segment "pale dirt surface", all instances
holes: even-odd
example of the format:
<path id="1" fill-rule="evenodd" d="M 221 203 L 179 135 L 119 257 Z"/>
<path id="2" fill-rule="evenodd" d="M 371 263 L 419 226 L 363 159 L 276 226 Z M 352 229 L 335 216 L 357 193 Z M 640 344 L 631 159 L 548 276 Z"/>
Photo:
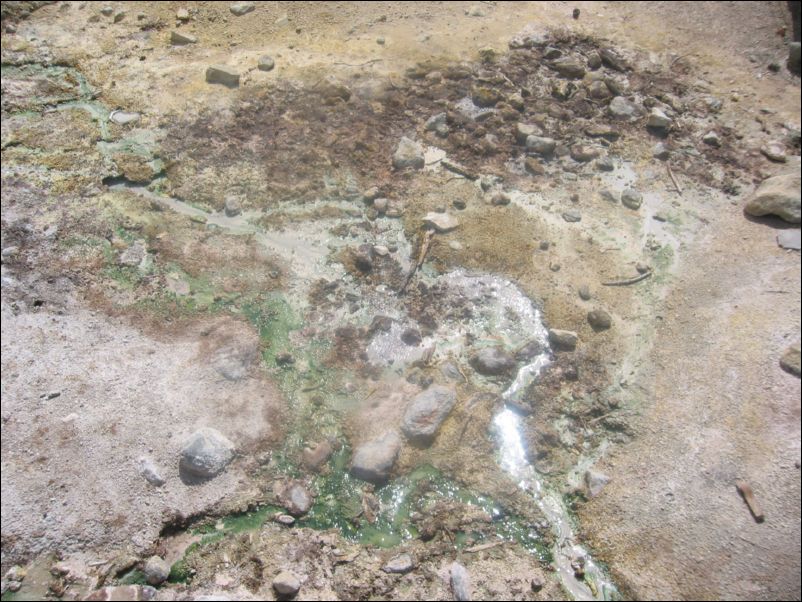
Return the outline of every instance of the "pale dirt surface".
<path id="1" fill-rule="evenodd" d="M 85 73 L 105 105 L 143 112 L 139 126 L 182 135 L 198 127 L 193 117 L 208 109 L 218 133 L 235 126 L 241 95 L 283 92 L 286 86 L 314 86 L 334 75 L 375 106 L 402 83 L 406 69 L 421 61 L 475 61 L 480 47 L 506 52 L 508 40 L 528 25 L 603 38 L 646 67 L 667 66 L 697 95 L 722 99 L 722 113 L 706 116 L 708 126 L 739 132 L 726 140 L 744 151 L 749 168 L 706 164 L 710 181 L 675 171 L 684 193 L 678 195 L 663 164 L 650 158 L 654 138 L 632 134 L 610 152 L 623 160 L 612 174 L 582 174 L 574 180 L 517 179 L 520 195 L 508 207 L 490 207 L 476 187 L 439 168 L 389 188 L 409 202 L 403 225 L 411 233 L 422 215 L 456 198 L 469 200 L 458 231 L 437 237 L 428 258 L 437 270 L 463 266 L 509 277 L 542 306 L 547 324 L 579 332 L 582 379 L 569 393 L 616 399 L 603 412 L 620 412 L 626 424 L 595 467 L 612 478 L 599 496 L 577 506 L 580 532 L 596 559 L 604 562 L 624 596 L 636 599 L 800 599 L 800 379 L 779 369 L 779 356 L 800 337 L 800 255 L 776 247 L 777 222 L 748 220 L 742 213 L 743 201 L 761 177 L 799 169 L 798 157 L 779 167 L 759 155 L 759 146 L 782 135 L 782 123 L 800 124 L 799 78 L 766 69 L 786 56 L 781 28 L 791 29 L 785 2 L 767 2 L 263 3 L 243 18 L 231 15 L 225 2 L 106 3 L 127 16 L 115 25 L 108 16 L 87 22 L 105 3 L 58 3 L 40 9 L 2 40 L 3 53 L 67 61 Z M 205 315 L 173 318 L 144 311 L 135 303 L 166 282 L 154 278 L 133 288 L 111 284 L 51 240 L 53 222 L 69 234 L 97 217 L 147 239 L 157 257 L 179 264 L 194 289 L 200 279 L 221 296 L 292 285 L 293 272 L 249 239 L 205 232 L 165 211 L 157 213 L 129 195 L 94 192 L 63 204 L 37 196 L 3 202 L 3 246 L 22 244 L 22 255 L 3 260 L 2 426 L 3 566 L 50 550 L 70 555 L 93 550 L 103 559 L 129 547 L 137 554 L 156 550 L 159 531 L 194 514 L 245 507 L 267 489 L 255 469 L 283 437 L 287 403 L 277 385 L 282 376 L 257 360 L 257 330 L 243 320 Z M 304 575 L 302 599 L 450 599 L 447 570 L 454 553 L 443 541 L 406 543 L 421 568 L 406 577 L 387 577 L 378 570 L 392 551 L 367 551 L 331 533 L 267 527 L 202 549 L 194 591 L 181 586 L 160 592 L 161 599 L 189 599 L 197 592 L 217 592 L 240 599 L 272 599 L 271 576 L 288 568 Z M 473 468 L 472 456 L 494 453 L 486 432 L 495 402 L 474 405 L 467 386 L 431 450 L 403 449 L 397 470 L 401 475 L 427 462 L 492 495 L 512 485 L 503 475 Z M 492 599 L 551 599 L 567 595 L 531 556 L 506 546 L 461 557 L 473 576 L 476 595 Z M 100 168 L 86 141 L 94 127 L 82 112 L 72 125 L 44 115 L 40 127 L 3 118 L 4 157 L 19 161 L 14 143 L 56 152 L 40 161 L 52 169 Z M 346 433 L 354 444 L 399 421 L 416 385 L 363 381 L 353 375 Z M 234 441 L 240 454 L 224 474 L 202 485 L 187 486 L 177 477 L 177 457 L 183 438 L 201 426 L 214 426 Z M 565 394 L 526 420 L 532 449 L 549 437 L 562 439 L 537 466 L 555 472 L 555 485 L 570 488 L 565 472 L 580 458 L 583 440 L 595 446 L 603 436 L 596 428 L 573 434 L 560 430 Z M 193 190 L 220 208 L 220 175 L 211 159 L 198 174 L 191 147 L 168 169 L 175 191 Z M 635 213 L 597 197 L 603 187 L 619 192 L 631 184 L 645 193 L 645 207 Z M 204 83 L 208 64 L 227 64 L 243 73 L 240 92 Z M 218 369 L 234 340 L 248 360 L 244 380 L 226 380 Z M 638 260 L 655 265 L 656 275 L 641 287 L 602 288 L 600 282 L 633 275 Z M 306 346 L 344 313 L 320 307 L 317 324 L 299 331 L 293 342 Z M 168 34 L 181 7 L 189 8 L 191 20 L 177 29 L 197 36 L 199 44 L 171 48 Z M 168 481 L 161 489 L 148 486 L 135 467 L 139 455 L 150 455 Z M 758 525 L 734 487 L 736 478 L 750 483 L 767 519 Z M 596 334 L 585 321 L 586 312 L 600 305 L 613 315 L 614 329 Z M 645 251 L 649 233 L 671 250 L 667 258 Z M 741 192 L 730 197 L 715 188 L 735 173 Z M 582 223 L 566 224 L 560 215 L 568 207 L 582 210 Z M 270 144 L 271 131 L 256 130 L 248 148 Z M 277 59 L 269 74 L 254 68 L 263 53 Z M 245 174 L 269 180 L 280 175 L 263 166 Z M 69 177 L 53 177 L 53 190 L 71 192 Z M 579 285 L 588 283 L 595 297 L 583 302 L 575 293 Z M 388 165 L 391 148 L 366 142 Z M 547 587 L 534 593 L 528 581 L 542 573 Z M 99 233 L 116 248 L 125 248 L 107 229 Z M 651 219 L 657 211 L 670 215 L 667 224 Z M 364 124 L 354 115 L 355 138 Z M 465 14 L 474 5 L 483 16 Z"/>

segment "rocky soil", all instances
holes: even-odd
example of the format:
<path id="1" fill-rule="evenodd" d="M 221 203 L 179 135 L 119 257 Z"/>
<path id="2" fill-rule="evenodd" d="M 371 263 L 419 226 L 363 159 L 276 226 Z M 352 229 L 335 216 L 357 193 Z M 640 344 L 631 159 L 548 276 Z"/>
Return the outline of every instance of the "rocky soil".
<path id="1" fill-rule="evenodd" d="M 4 2 L 2 9 L 2 600 L 49 599 L 800 599 L 800 104 L 798 3 L 516 3 Z"/>

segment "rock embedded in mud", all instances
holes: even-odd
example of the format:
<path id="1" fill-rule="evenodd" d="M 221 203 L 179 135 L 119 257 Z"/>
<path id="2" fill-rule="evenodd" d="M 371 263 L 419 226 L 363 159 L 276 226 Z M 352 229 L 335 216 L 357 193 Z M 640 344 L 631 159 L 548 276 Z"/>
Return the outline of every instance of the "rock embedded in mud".
<path id="1" fill-rule="evenodd" d="M 509 373 L 515 368 L 516 364 L 515 359 L 503 348 L 498 346 L 484 348 L 478 351 L 470 360 L 471 365 L 481 374 L 486 375 L 499 375 Z"/>
<path id="2" fill-rule="evenodd" d="M 147 252 L 144 242 L 137 240 L 130 246 L 126 250 L 121 253 L 118 259 L 118 264 L 123 266 L 132 267 L 138 267 L 142 266 L 147 256 Z"/>
<path id="3" fill-rule="evenodd" d="M 574 351 L 577 345 L 578 339 L 577 333 L 571 331 L 556 329 L 550 329 L 548 332 L 549 341 L 556 350 L 567 351 Z"/>
<path id="4" fill-rule="evenodd" d="M 211 478 L 220 474 L 233 459 L 235 447 L 233 443 L 217 430 L 209 427 L 204 427 L 192 434 L 181 452 L 180 469 L 184 472 L 203 478 Z"/>
<path id="5" fill-rule="evenodd" d="M 784 353 L 780 360 L 780 365 L 785 371 L 798 377 L 802 376 L 801 355 L 802 355 L 799 341 L 795 344 L 790 346 Z"/>
<path id="6" fill-rule="evenodd" d="M 570 150 L 570 155 L 576 162 L 588 162 L 599 156 L 600 152 L 598 149 L 589 145 L 578 144 L 572 146 Z"/>
<path id="7" fill-rule="evenodd" d="M 283 571 L 273 579 L 272 586 L 276 593 L 280 596 L 288 597 L 295 596 L 299 591 L 301 587 L 301 583 L 296 575 L 288 571 Z"/>
<path id="8" fill-rule="evenodd" d="M 361 445 L 355 449 L 352 459 L 350 472 L 355 477 L 376 484 L 382 484 L 386 482 L 399 453 L 401 446 L 401 439 L 396 431 L 387 431 L 379 437 Z"/>
<path id="9" fill-rule="evenodd" d="M 586 71 L 584 65 L 578 58 L 572 57 L 566 57 L 555 60 L 549 64 L 549 67 L 564 77 L 575 79 L 580 79 L 584 77 Z"/>
<path id="10" fill-rule="evenodd" d="M 799 41 L 789 42 L 788 51 L 787 66 L 790 72 L 799 74 L 802 69 L 802 45 Z"/>
<path id="11" fill-rule="evenodd" d="M 670 151 L 666 144 L 659 142 L 653 147 L 652 152 L 652 156 L 657 159 L 662 160 L 667 160 L 670 156 Z"/>
<path id="12" fill-rule="evenodd" d="M 147 559 L 143 567 L 143 573 L 148 584 L 155 586 L 160 584 L 167 580 L 170 572 L 170 566 L 165 560 L 158 556 L 154 555 Z"/>
<path id="13" fill-rule="evenodd" d="M 392 159 L 393 166 L 397 169 L 404 169 L 408 168 L 415 169 L 422 169 L 425 163 L 423 147 L 418 143 L 405 136 L 401 138 Z"/>
<path id="14" fill-rule="evenodd" d="M 130 601 L 132 602 L 153 600 L 157 593 L 157 589 L 151 586 L 135 585 L 126 585 L 124 586 L 110 586 L 99 589 L 86 596 L 83 600 L 90 601 Z"/>
<path id="15" fill-rule="evenodd" d="M 239 87 L 240 74 L 235 70 L 227 66 L 216 65 L 207 67 L 205 78 L 207 83 L 220 84 L 231 88 Z"/>
<path id="16" fill-rule="evenodd" d="M 587 470 L 584 476 L 586 486 L 590 497 L 596 497 L 610 481 L 610 477 L 598 471 L 592 470 Z"/>
<path id="17" fill-rule="evenodd" d="M 402 423 L 401 430 L 409 440 L 417 443 L 428 444 L 433 440 L 440 426 L 452 409 L 456 401 L 456 392 L 451 388 L 439 385 L 431 387 L 415 396 L 409 404 Z"/>
<path id="18" fill-rule="evenodd" d="M 590 289 L 588 285 L 581 285 L 578 289 L 578 294 L 581 299 L 586 301 L 591 299 L 591 294 Z"/>
<path id="19" fill-rule="evenodd" d="M 714 131 L 709 131 L 702 137 L 702 141 L 706 144 L 713 147 L 717 148 L 721 146 L 720 136 Z"/>
<path id="20" fill-rule="evenodd" d="M 639 209 L 641 207 L 643 200 L 642 194 L 639 192 L 631 188 L 627 188 L 622 192 L 621 196 L 621 200 L 622 204 L 628 208 L 635 210 Z"/>
<path id="21" fill-rule="evenodd" d="M 470 576 L 466 568 L 457 562 L 453 562 L 450 567 L 450 582 L 452 591 L 455 599 L 459 601 L 471 601 L 471 591 Z"/>
<path id="22" fill-rule="evenodd" d="M 800 191 L 802 184 L 802 177 L 797 173 L 790 173 L 769 178 L 763 181 L 747 202 L 745 208 L 746 213 L 753 216 L 775 215 L 790 223 L 799 224 L 802 219 L 802 199 Z"/>
<path id="23" fill-rule="evenodd" d="M 334 452 L 334 447 L 327 439 L 308 447 L 305 447 L 302 453 L 302 459 L 305 466 L 310 470 L 317 471 L 325 464 Z"/>
<path id="24" fill-rule="evenodd" d="M 236 16 L 241 16 L 255 10 L 255 4 L 252 2 L 238 2 L 230 5 L 230 12 Z"/>
<path id="25" fill-rule="evenodd" d="M 424 225 L 431 227 L 436 231 L 440 233 L 444 233 L 449 232 L 455 229 L 459 226 L 459 221 L 457 218 L 446 213 L 429 212 L 423 219 Z"/>
<path id="26" fill-rule="evenodd" d="M 574 210 L 567 210 L 562 213 L 563 220 L 569 223 L 575 223 L 581 221 L 581 212 Z"/>
<path id="27" fill-rule="evenodd" d="M 286 486 L 282 492 L 281 501 L 288 513 L 295 517 L 302 516 L 308 512 L 312 506 L 313 499 L 309 491 L 302 483 L 296 482 L 292 482 Z"/>
<path id="28" fill-rule="evenodd" d="M 271 56 L 267 55 L 262 55 L 258 60 L 257 66 L 259 70 L 263 71 L 268 72 L 274 69 L 275 65 L 275 60 Z"/>
<path id="29" fill-rule="evenodd" d="M 510 201 L 511 201 L 510 196 L 502 191 L 497 191 L 492 194 L 490 199 L 491 205 L 496 206 L 504 206 L 509 205 Z"/>
<path id="30" fill-rule="evenodd" d="M 382 571 L 392 574 L 405 574 L 411 571 L 414 567 L 414 562 L 412 558 L 409 554 L 404 553 L 392 558 L 382 567 Z"/>

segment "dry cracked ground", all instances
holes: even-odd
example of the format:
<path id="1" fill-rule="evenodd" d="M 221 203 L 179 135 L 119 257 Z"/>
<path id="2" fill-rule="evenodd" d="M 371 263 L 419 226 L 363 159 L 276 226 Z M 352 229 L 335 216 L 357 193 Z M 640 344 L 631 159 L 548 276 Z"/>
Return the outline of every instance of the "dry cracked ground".
<path id="1" fill-rule="evenodd" d="M 798 2 L 405 2 L 2 2 L 2 599 L 234 599 L 800 599 L 800 106 Z"/>

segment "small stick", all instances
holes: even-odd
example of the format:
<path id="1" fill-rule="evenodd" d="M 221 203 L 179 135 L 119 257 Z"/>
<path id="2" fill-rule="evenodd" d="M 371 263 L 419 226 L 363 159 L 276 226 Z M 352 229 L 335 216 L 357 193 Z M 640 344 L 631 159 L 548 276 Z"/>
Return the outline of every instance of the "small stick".
<path id="1" fill-rule="evenodd" d="M 765 520 L 765 516 L 758 504 L 754 496 L 751 486 L 746 482 L 739 479 L 734 483 L 737 489 L 745 501 L 756 522 L 761 523 Z"/>
<path id="2" fill-rule="evenodd" d="M 418 259 L 411 269 L 403 285 L 399 291 L 399 295 L 403 294 L 410 283 L 414 275 L 424 261 L 430 247 L 434 234 L 434 230 L 425 230 L 424 237 L 421 246 L 421 250 Z"/>
<path id="3" fill-rule="evenodd" d="M 477 552 L 496 547 L 505 543 L 504 541 L 498 541 L 494 542 L 491 542 L 473 546 L 464 550 L 466 553 L 470 553 Z"/>
<path id="4" fill-rule="evenodd" d="M 670 165 L 667 164 L 666 167 L 667 167 L 668 173 L 676 189 L 678 194 L 681 196 L 682 194 L 682 190 L 671 169 Z"/>
<path id="5" fill-rule="evenodd" d="M 643 280 L 651 276 L 653 272 L 650 270 L 636 277 L 624 280 L 605 282 L 602 283 L 603 286 L 624 286 L 634 284 Z"/>
<path id="6" fill-rule="evenodd" d="M 333 63 L 334 65 L 354 67 L 358 67 L 367 65 L 378 62 L 380 62 L 384 59 L 374 59 L 361 63 L 357 64 L 353 64 L 342 62 L 337 62 Z"/>

